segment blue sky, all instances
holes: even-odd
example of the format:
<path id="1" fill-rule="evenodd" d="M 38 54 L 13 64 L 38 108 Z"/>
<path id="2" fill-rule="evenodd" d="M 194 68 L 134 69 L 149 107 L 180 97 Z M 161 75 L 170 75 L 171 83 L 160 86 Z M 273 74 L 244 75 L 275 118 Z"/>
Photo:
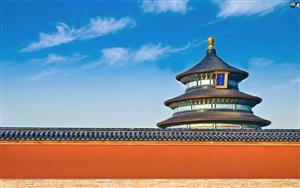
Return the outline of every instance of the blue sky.
<path id="1" fill-rule="evenodd" d="M 261 97 L 264 101 L 253 109 L 256 114 L 273 122 L 269 128 L 299 128 L 299 61 L 299 27 L 299 8 L 289 8 L 289 1 L 279 0 L 231 1 L 190 1 L 186 0 L 166 1 L 73 1 L 27 1 L 5 1 L 1 2 L 1 55 L 2 99 L 1 122 L 2 126 L 106 127 L 154 127 L 157 122 L 170 117 L 173 112 L 163 105 L 163 101 L 184 93 L 184 86 L 175 80 L 175 76 L 199 62 L 205 55 L 207 37 L 212 36 L 216 39 L 215 45 L 219 56 L 228 63 L 249 72 L 250 76 L 239 85 L 241 91 Z"/>

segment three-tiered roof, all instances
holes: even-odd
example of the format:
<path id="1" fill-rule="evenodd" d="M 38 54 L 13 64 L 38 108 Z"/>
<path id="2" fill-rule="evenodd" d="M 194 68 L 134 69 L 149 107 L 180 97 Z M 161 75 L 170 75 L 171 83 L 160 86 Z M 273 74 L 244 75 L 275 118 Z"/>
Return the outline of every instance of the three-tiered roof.
<path id="1" fill-rule="evenodd" d="M 211 129 L 234 128 L 251 128 L 258 129 L 271 123 L 270 121 L 258 117 L 253 114 L 252 108 L 261 102 L 261 98 L 244 93 L 239 91 L 238 84 L 243 80 L 248 77 L 248 73 L 232 66 L 226 63 L 220 58 L 218 57 L 214 48 L 214 39 L 210 37 L 208 41 L 209 44 L 206 55 L 199 63 L 190 69 L 176 76 L 176 79 L 186 85 L 186 90 L 184 94 L 166 101 L 165 105 L 169 107 L 175 111 L 172 117 L 157 124 L 158 127 L 163 128 L 206 128 Z"/>

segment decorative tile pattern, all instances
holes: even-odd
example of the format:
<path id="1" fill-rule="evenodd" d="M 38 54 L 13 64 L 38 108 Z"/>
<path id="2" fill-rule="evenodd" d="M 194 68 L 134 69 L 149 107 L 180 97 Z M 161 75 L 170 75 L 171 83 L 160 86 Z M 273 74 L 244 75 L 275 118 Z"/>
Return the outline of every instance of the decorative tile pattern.
<path id="1" fill-rule="evenodd" d="M 0 140 L 3 141 L 26 140 L 38 141 L 39 140 L 59 140 L 63 141 L 82 140 L 88 141 L 89 140 L 99 140 L 122 141 L 128 140 L 129 141 L 215 141 L 238 142 L 242 141 L 245 142 L 257 141 L 266 142 L 300 142 L 300 129 L 274 129 L 252 130 L 200 130 L 178 129 L 167 130 L 151 128 L 135 128 L 131 129 L 127 128 L 10 128 L 2 127 L 0 130 Z"/>

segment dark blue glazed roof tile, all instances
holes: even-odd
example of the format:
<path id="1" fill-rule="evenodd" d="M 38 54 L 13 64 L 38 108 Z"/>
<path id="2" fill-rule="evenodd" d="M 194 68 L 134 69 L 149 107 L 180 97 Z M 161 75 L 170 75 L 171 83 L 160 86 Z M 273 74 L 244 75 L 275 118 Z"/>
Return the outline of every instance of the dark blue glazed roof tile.
<path id="1" fill-rule="evenodd" d="M 0 140 L 8 141 L 11 140 L 64 140 L 73 140 L 111 140 L 115 141 L 122 140 L 133 140 L 166 141 L 170 140 L 177 141 L 249 141 L 265 141 L 278 142 L 287 141 L 300 142 L 300 129 L 279 129 L 247 130 L 199 130 L 177 129 L 164 130 L 160 129 L 115 129 L 77 128 L 16 128 L 0 127 Z"/>

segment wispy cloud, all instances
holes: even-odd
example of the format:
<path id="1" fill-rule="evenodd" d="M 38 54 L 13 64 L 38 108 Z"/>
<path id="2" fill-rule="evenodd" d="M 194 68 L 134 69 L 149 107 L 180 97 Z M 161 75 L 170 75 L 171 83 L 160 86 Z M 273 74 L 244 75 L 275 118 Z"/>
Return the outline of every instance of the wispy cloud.
<path id="1" fill-rule="evenodd" d="M 50 54 L 46 57 L 42 58 L 35 58 L 31 60 L 30 59 L 30 63 L 37 63 L 45 65 L 51 64 L 66 63 L 70 63 L 79 61 L 87 57 L 87 55 L 83 55 L 78 53 L 74 53 L 73 55 L 69 56 L 63 56 L 56 54 Z"/>
<path id="2" fill-rule="evenodd" d="M 279 90 L 284 89 L 288 87 L 294 86 L 298 86 L 299 89 L 300 79 L 300 77 L 296 78 L 290 80 L 286 83 L 273 86 L 271 89 L 274 90 Z"/>
<path id="3" fill-rule="evenodd" d="M 172 12 L 184 14 L 190 9 L 188 6 L 188 4 L 189 0 L 142 0 L 141 7 L 144 13 L 155 13 L 159 14 L 161 13 Z"/>
<path id="4" fill-rule="evenodd" d="M 275 62 L 272 60 L 267 58 L 259 57 L 254 57 L 256 58 L 252 58 L 248 61 L 248 65 L 252 67 L 266 67 L 271 65 Z"/>
<path id="5" fill-rule="evenodd" d="M 135 51 L 133 51 L 131 55 L 132 57 L 133 62 L 137 62 L 152 61 L 157 59 L 161 57 L 169 54 L 172 53 L 178 49 L 174 48 L 173 48 L 169 46 L 161 46 L 160 44 L 156 45 L 152 44 L 146 44 L 148 45 L 144 45 L 139 49 Z"/>
<path id="6" fill-rule="evenodd" d="M 269 13 L 282 6 L 287 5 L 288 0 L 214 0 L 213 2 L 217 4 L 220 10 L 217 16 L 217 17 L 221 18 L 225 18 L 235 16 L 245 16 L 258 15 L 260 16 L 265 15 Z"/>
<path id="7" fill-rule="evenodd" d="M 127 27 L 131 27 L 135 26 L 135 21 L 127 17 L 125 17 L 120 19 L 116 19 L 111 17 L 107 18 L 103 18 L 95 17 L 97 18 L 92 18 L 88 24 L 79 28 L 71 27 L 64 23 L 59 23 L 56 27 L 57 31 L 52 33 L 40 33 L 39 40 L 30 44 L 26 47 L 21 50 L 21 52 L 27 52 L 39 50 L 71 42 L 77 40 L 83 40 L 90 39 L 98 37 L 112 33 L 114 33 Z"/>
<path id="8" fill-rule="evenodd" d="M 64 72 L 57 69 L 53 68 L 51 68 L 43 70 L 35 75 L 34 75 L 29 79 L 33 81 L 41 80 L 51 77 L 56 76 L 63 73 Z"/>
<path id="9" fill-rule="evenodd" d="M 104 64 L 106 64 L 110 66 L 116 65 L 119 66 L 126 62 L 131 58 L 132 54 L 129 49 L 120 47 L 115 47 L 113 48 L 106 48 L 101 50 L 101 59 L 99 63 Z"/>
<path id="10" fill-rule="evenodd" d="M 198 43 L 194 43 L 196 44 L 189 43 L 184 46 L 177 48 L 172 47 L 167 45 L 168 46 L 163 46 L 160 44 L 150 44 L 152 43 L 144 45 L 137 49 L 133 49 L 120 47 L 109 48 L 103 49 L 101 51 L 101 56 L 99 60 L 85 65 L 83 67 L 84 69 L 88 68 L 92 68 L 103 65 L 106 66 L 113 66 L 118 67 L 131 63 L 139 63 L 144 62 L 153 61 L 166 56 L 170 55 L 170 54 L 183 51 L 193 46 L 198 45 L 200 44 Z"/>

